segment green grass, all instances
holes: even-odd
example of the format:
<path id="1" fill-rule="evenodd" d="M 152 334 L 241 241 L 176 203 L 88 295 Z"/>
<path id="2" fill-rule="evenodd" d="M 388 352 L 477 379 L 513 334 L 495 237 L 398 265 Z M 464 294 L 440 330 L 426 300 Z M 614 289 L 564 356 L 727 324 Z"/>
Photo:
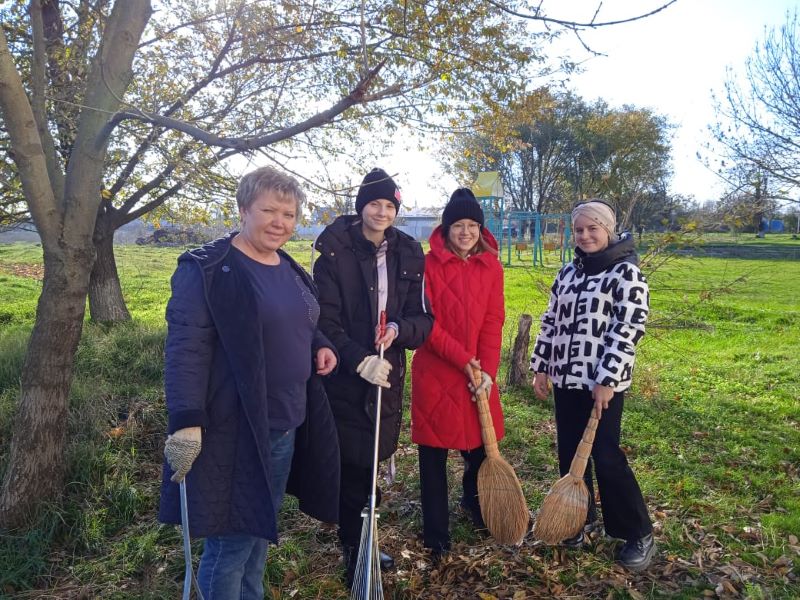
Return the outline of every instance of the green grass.
<path id="1" fill-rule="evenodd" d="M 631 576 L 613 564 L 615 542 L 594 534 L 588 549 L 576 552 L 544 547 L 527 537 L 519 551 L 496 547 L 457 511 L 460 464 L 456 453 L 450 459 L 454 551 L 439 570 L 432 571 L 417 535 L 421 524 L 415 450 L 405 429 L 397 457 L 398 479 L 386 486 L 380 526 L 382 547 L 397 557 L 398 570 L 383 577 L 388 598 L 476 598 L 480 592 L 499 597 L 696 598 L 735 593 L 748 598 L 800 598 L 797 564 L 800 554 L 800 413 L 797 402 L 798 344 L 800 317 L 800 262 L 680 258 L 651 273 L 652 312 L 649 330 L 640 347 L 634 385 L 626 401 L 622 441 L 653 515 L 660 556 L 646 574 Z M 62 501 L 45 511 L 35 529 L 0 536 L 0 597 L 177 598 L 183 573 L 179 531 L 155 523 L 165 420 L 162 386 L 163 314 L 175 261 L 181 249 L 118 247 L 117 258 L 133 322 L 112 328 L 87 322 L 77 356 L 68 433 L 69 478 Z M 266 571 L 272 598 L 347 598 L 339 578 L 335 529 L 302 516 L 290 498 L 281 516 L 282 546 L 271 550 Z M 40 284 L 21 268 L 41 262 L 41 248 L 17 243 L 0 247 L 0 470 L 7 454 L 26 340 L 33 321 Z M 535 400 L 529 387 L 502 390 L 508 431 L 500 447 L 519 475 L 530 507 L 534 510 L 557 477 L 551 402 Z M 503 348 L 510 348 L 520 313 L 541 314 L 559 261 L 548 255 L 547 267 L 534 269 L 517 262 L 506 270 L 507 321 Z M 292 242 L 288 250 L 306 267 L 311 261 L 310 242 Z"/>

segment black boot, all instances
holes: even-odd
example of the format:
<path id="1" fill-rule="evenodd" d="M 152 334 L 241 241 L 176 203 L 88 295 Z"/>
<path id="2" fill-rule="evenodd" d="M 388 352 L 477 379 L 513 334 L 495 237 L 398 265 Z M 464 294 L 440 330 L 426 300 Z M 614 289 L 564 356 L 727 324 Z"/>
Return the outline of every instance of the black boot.
<path id="1" fill-rule="evenodd" d="M 348 589 L 352 588 L 358 557 L 358 546 L 342 545 L 343 563 L 345 571 L 345 583 Z"/>
<path id="2" fill-rule="evenodd" d="M 475 528 L 479 530 L 487 528 L 483 519 L 480 506 L 478 502 L 468 502 L 463 496 L 460 501 L 460 507 L 470 518 Z"/>
<path id="3" fill-rule="evenodd" d="M 618 559 L 621 564 L 630 571 L 635 572 L 639 572 L 645 570 L 649 565 L 656 551 L 656 547 L 652 533 L 639 538 L 626 541 L 619 552 Z"/>

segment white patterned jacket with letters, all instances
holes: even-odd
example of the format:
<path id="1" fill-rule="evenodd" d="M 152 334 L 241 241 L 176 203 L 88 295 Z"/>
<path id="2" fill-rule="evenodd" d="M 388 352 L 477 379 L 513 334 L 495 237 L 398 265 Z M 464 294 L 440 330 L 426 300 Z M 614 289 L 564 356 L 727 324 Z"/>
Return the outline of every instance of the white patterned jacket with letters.
<path id="1" fill-rule="evenodd" d="M 548 307 L 541 320 L 541 330 L 536 340 L 530 366 L 533 372 L 547 372 L 553 385 L 569 389 L 592 389 L 595 384 L 605 385 L 621 392 L 630 386 L 635 358 L 635 345 L 643 337 L 649 309 L 649 291 L 646 279 L 638 267 L 632 237 L 624 233 L 620 241 L 599 254 L 587 255 L 576 248 L 575 260 L 561 268 L 552 287 Z"/>

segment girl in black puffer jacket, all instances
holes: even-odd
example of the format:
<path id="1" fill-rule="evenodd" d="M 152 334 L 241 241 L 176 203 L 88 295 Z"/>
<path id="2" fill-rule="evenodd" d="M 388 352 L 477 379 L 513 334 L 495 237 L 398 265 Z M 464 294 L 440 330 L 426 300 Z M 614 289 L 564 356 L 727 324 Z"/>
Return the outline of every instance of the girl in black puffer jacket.
<path id="1" fill-rule="evenodd" d="M 405 350 L 419 347 L 431 331 L 433 319 L 427 310 L 423 295 L 424 256 L 420 244 L 392 226 L 400 206 L 400 193 L 394 181 L 383 170 L 375 169 L 364 178 L 356 199 L 357 214 L 339 217 L 321 233 L 315 244 L 320 256 L 314 264 L 314 280 L 319 290 L 320 328 L 336 347 L 340 357 L 338 371 L 325 382 L 339 436 L 341 465 L 339 536 L 342 543 L 349 584 L 355 568 L 362 523 L 361 513 L 370 495 L 373 455 L 376 385 L 383 386 L 379 451 L 379 461 L 389 458 L 397 448 L 402 412 L 403 383 L 406 369 Z M 376 333 L 379 315 L 385 309 L 389 327 L 382 338 Z M 379 343 L 384 343 L 385 357 L 382 362 L 376 354 Z M 384 554 L 380 560 L 384 569 L 392 564 L 391 558 Z"/>

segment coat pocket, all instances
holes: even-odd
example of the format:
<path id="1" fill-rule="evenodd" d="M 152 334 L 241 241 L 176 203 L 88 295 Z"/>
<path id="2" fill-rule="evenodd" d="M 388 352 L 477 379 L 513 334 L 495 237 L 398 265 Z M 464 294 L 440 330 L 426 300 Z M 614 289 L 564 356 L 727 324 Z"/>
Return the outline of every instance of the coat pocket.
<path id="1" fill-rule="evenodd" d="M 403 280 L 421 282 L 423 279 L 425 264 L 424 256 L 415 256 L 401 255 L 399 263 L 399 278 Z"/>

